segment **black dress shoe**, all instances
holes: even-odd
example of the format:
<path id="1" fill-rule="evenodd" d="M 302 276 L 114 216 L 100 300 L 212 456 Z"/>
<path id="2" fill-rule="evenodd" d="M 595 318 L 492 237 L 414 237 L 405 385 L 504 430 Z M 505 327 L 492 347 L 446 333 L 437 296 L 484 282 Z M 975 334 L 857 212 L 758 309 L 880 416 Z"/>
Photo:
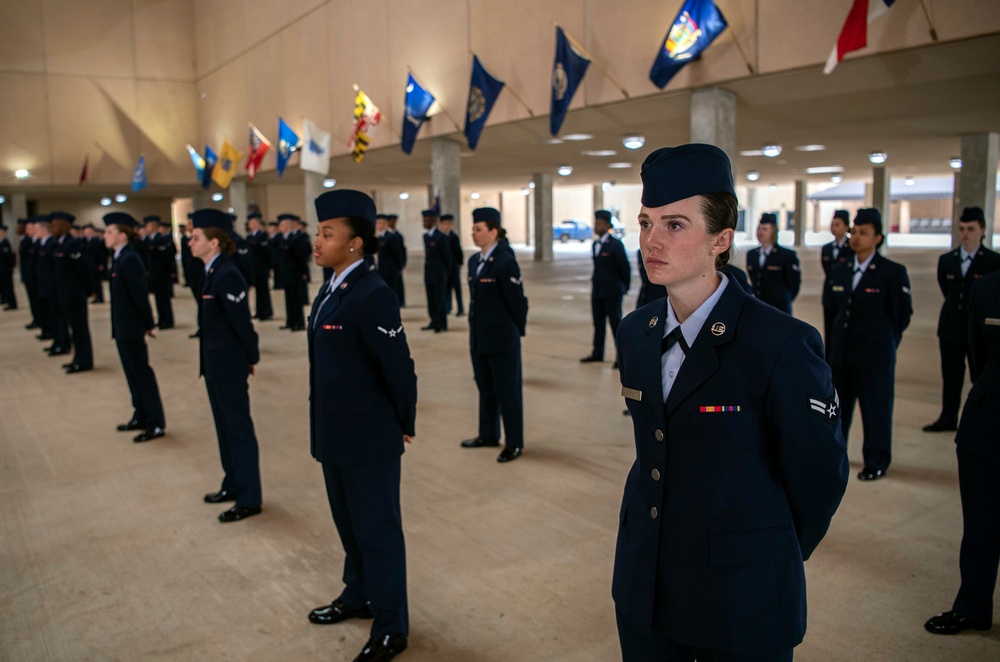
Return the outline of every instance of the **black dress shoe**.
<path id="1" fill-rule="evenodd" d="M 523 448 L 506 448 L 497 456 L 497 462 L 502 463 L 506 463 L 514 460 L 521 456 L 523 452 Z"/>
<path id="2" fill-rule="evenodd" d="M 32 321 L 31 323 L 25 325 L 24 329 L 31 330 L 39 328 L 40 328 L 40 325 L 36 322 Z"/>
<path id="3" fill-rule="evenodd" d="M 124 432 L 139 429 L 143 427 L 137 419 L 133 419 L 128 422 L 124 424 L 119 424 L 116 429 L 120 432 Z"/>
<path id="4" fill-rule="evenodd" d="M 201 337 L 200 336 L 200 330 L 198 331 L 196 331 L 188 336 L 188 337 L 192 339 Z"/>
<path id="5" fill-rule="evenodd" d="M 49 334 L 44 333 L 40 333 L 35 337 L 39 340 L 52 340 L 53 336 Z"/>
<path id="6" fill-rule="evenodd" d="M 286 330 L 291 328 L 288 324 L 279 326 L 279 330 Z"/>
<path id="7" fill-rule="evenodd" d="M 463 317 L 464 315 L 464 311 L 459 311 L 456 315 L 456 317 Z"/>
<path id="8" fill-rule="evenodd" d="M 420 328 L 421 331 L 429 331 L 427 330 L 437 331 L 437 328 L 431 324 L 428 324 L 428 325 L 421 327 Z"/>
<path id="9" fill-rule="evenodd" d="M 161 325 L 163 324 L 157 326 L 160 330 L 164 330 L 173 329 L 175 325 L 171 324 L 167 325 Z"/>
<path id="10" fill-rule="evenodd" d="M 498 440 L 486 440 L 479 437 L 465 440 L 461 442 L 461 446 L 465 448 L 492 447 L 498 447 L 500 444 Z"/>
<path id="11" fill-rule="evenodd" d="M 77 364 L 71 364 L 66 370 L 66 374 L 73 374 L 93 370 L 92 366 L 90 367 L 81 366 Z"/>
<path id="12" fill-rule="evenodd" d="M 219 515 L 219 521 L 225 523 L 239 521 L 261 513 L 263 509 L 259 506 L 253 507 L 234 506 Z"/>
<path id="13" fill-rule="evenodd" d="M 949 635 L 955 635 L 967 629 L 984 630 L 988 630 L 992 628 L 992 623 L 979 624 L 971 621 L 957 612 L 953 611 L 948 611 L 937 615 L 929 619 L 924 625 L 925 630 L 934 634 Z"/>
<path id="14" fill-rule="evenodd" d="M 301 325 L 297 325 L 289 328 L 293 332 L 298 332 L 305 331 L 305 326 Z"/>
<path id="15" fill-rule="evenodd" d="M 344 604 L 339 597 L 330 604 L 313 609 L 309 614 L 309 621 L 315 624 L 334 624 L 353 618 L 366 619 L 370 619 L 374 617 L 368 604 L 363 605 L 360 607 L 352 607 Z"/>
<path id="16" fill-rule="evenodd" d="M 62 364 L 61 366 L 63 369 L 67 369 L 74 365 L 72 362 L 67 362 L 69 363 Z"/>
<path id="17" fill-rule="evenodd" d="M 857 475 L 857 479 L 864 481 L 872 481 L 880 479 L 886 475 L 887 470 L 883 469 L 877 469 L 869 467 L 864 467 L 861 472 Z"/>
<path id="18" fill-rule="evenodd" d="M 435 330 L 434 328 L 434 333 L 439 333 L 446 332 L 447 330 L 447 328 L 436 328 Z"/>
<path id="19" fill-rule="evenodd" d="M 264 322 L 265 321 L 269 321 L 273 320 L 273 316 L 264 316 L 260 317 L 257 317 L 258 321 Z"/>
<path id="20" fill-rule="evenodd" d="M 957 431 L 957 424 L 945 422 L 940 419 L 921 428 L 925 432 L 936 432 Z"/>
<path id="21" fill-rule="evenodd" d="M 237 500 L 234 494 L 224 490 L 219 490 L 221 491 L 206 494 L 204 497 L 204 502 L 213 504 Z"/>
<path id="22" fill-rule="evenodd" d="M 580 359 L 580 363 L 601 362 L 604 360 L 602 358 L 598 358 L 592 355 L 590 355 Z"/>
<path id="23" fill-rule="evenodd" d="M 161 427 L 155 427 L 150 429 L 149 429 L 138 435 L 132 440 L 136 443 L 141 443 L 165 436 L 165 430 Z"/>
<path id="24" fill-rule="evenodd" d="M 379 637 L 371 637 L 357 657 L 354 660 L 354 662 L 385 662 L 392 659 L 407 648 L 407 638 L 399 635 L 386 635 Z"/>
<path id="25" fill-rule="evenodd" d="M 54 348 L 48 352 L 48 356 L 58 356 L 68 354 L 71 352 L 68 348 Z"/>
<path id="26" fill-rule="evenodd" d="M 17 310 L 17 308 L 18 307 L 14 306 L 6 305 L 8 306 L 4 306 L 4 311 L 6 311 Z"/>
<path id="27" fill-rule="evenodd" d="M 619 364 L 617 360 L 615 360 L 612 366 L 613 371 L 614 370 L 616 370 L 619 368 Z"/>

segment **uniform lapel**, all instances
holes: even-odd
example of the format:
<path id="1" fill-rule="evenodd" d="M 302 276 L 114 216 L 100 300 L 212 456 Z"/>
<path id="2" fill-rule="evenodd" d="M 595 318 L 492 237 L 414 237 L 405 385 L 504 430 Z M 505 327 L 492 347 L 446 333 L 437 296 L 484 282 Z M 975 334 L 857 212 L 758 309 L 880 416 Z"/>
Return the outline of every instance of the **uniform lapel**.
<path id="1" fill-rule="evenodd" d="M 879 254 L 876 249 L 872 260 L 869 264 L 867 269 L 863 272 L 857 286 L 853 291 L 856 293 L 862 291 L 865 286 L 869 285 L 871 280 L 877 278 L 878 271 L 878 267 L 883 259 L 880 253 Z"/>
<path id="2" fill-rule="evenodd" d="M 319 327 L 321 323 L 331 316 L 337 308 L 343 299 L 350 291 L 358 279 L 369 273 L 363 263 L 350 272 L 345 279 L 330 295 L 326 302 L 321 304 L 319 309 L 316 313 L 316 321 L 314 325 L 314 329 Z"/>
<path id="3" fill-rule="evenodd" d="M 651 318 L 647 327 L 646 333 L 637 349 L 637 355 L 644 392 L 649 394 L 648 403 L 653 408 L 659 429 L 663 429 L 665 425 L 663 402 L 661 346 L 667 314 L 665 297 L 657 305 L 658 314 Z"/>

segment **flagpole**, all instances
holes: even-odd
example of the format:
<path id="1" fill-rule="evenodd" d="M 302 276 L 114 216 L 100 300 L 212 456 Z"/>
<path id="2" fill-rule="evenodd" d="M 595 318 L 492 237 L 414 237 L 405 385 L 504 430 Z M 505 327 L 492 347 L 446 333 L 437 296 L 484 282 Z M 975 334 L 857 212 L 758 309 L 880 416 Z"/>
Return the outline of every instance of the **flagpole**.
<path id="1" fill-rule="evenodd" d="M 732 40 L 745 63 L 751 75 L 755 75 L 755 72 L 746 53 L 745 53 L 736 36 L 735 30 L 731 30 Z"/>
<path id="2" fill-rule="evenodd" d="M 435 103 L 437 103 L 441 109 L 444 114 L 454 126 L 457 131 L 462 132 L 462 128 L 455 120 L 437 98 L 434 99 Z M 412 75 L 415 79 L 417 78 L 410 67 L 407 65 L 408 74 Z M 424 90 L 428 89 L 418 80 L 418 82 Z"/>
<path id="3" fill-rule="evenodd" d="M 919 0 L 929 27 L 930 34 L 932 41 L 936 42 L 938 41 L 938 37 L 924 0 Z"/>
<path id="4" fill-rule="evenodd" d="M 579 51 L 610 81 L 616 86 L 627 100 L 630 96 L 624 87 L 596 60 L 593 57 L 586 48 L 571 36 L 567 31 L 563 30 L 564 34 L 573 47 Z M 554 27 L 561 27 L 557 22 L 553 21 Z"/>

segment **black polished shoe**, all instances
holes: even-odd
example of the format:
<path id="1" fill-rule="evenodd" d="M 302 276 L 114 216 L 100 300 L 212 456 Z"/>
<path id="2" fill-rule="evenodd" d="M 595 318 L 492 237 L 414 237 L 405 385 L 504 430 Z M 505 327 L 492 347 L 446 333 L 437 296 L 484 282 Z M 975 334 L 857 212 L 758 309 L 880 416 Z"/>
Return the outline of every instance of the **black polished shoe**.
<path id="1" fill-rule="evenodd" d="M 456 315 L 456 317 L 463 317 L 465 313 L 463 312 L 465 311 L 459 311 Z"/>
<path id="2" fill-rule="evenodd" d="M 53 348 L 47 352 L 48 356 L 59 356 L 69 354 L 70 350 L 66 348 Z"/>
<path id="3" fill-rule="evenodd" d="M 165 436 L 165 430 L 161 427 L 155 427 L 150 429 L 149 429 L 138 435 L 132 440 L 136 443 L 141 443 Z"/>
<path id="4" fill-rule="evenodd" d="M 922 430 L 925 432 L 940 432 L 957 431 L 957 425 L 954 423 L 949 423 L 940 419 L 939 419 L 934 422 L 923 427 Z"/>
<path id="5" fill-rule="evenodd" d="M 279 330 L 287 330 L 291 328 L 288 324 L 279 326 Z"/>
<path id="6" fill-rule="evenodd" d="M 203 499 L 205 503 L 215 504 L 230 501 L 235 501 L 236 499 L 235 495 L 225 490 L 219 490 L 221 491 L 206 494 Z"/>
<path id="7" fill-rule="evenodd" d="M 259 506 L 253 507 L 234 506 L 219 515 L 219 521 L 225 523 L 239 521 L 261 513 L 263 509 Z"/>
<path id="8" fill-rule="evenodd" d="M 188 336 L 188 337 L 192 339 L 201 337 L 200 336 L 200 330 L 198 330 Z"/>
<path id="9" fill-rule="evenodd" d="M 447 330 L 447 328 L 436 328 L 435 330 L 434 328 L 434 333 L 439 333 L 446 332 Z"/>
<path id="10" fill-rule="evenodd" d="M 273 320 L 273 316 L 265 316 L 261 317 L 257 317 L 258 321 L 264 322 L 265 321 L 269 321 Z"/>
<path id="11" fill-rule="evenodd" d="M 354 662 L 386 662 L 392 659 L 407 648 L 407 638 L 399 635 L 385 635 L 380 637 L 371 637 L 368 642 L 359 654 L 354 660 Z"/>
<path id="12" fill-rule="evenodd" d="M 39 328 L 40 328 L 40 326 L 37 322 L 33 321 L 30 323 L 25 325 L 24 329 L 31 330 Z"/>
<path id="13" fill-rule="evenodd" d="M 612 368 L 614 370 L 618 370 L 619 366 L 619 364 L 617 360 L 616 359 L 613 363 Z"/>
<path id="14" fill-rule="evenodd" d="M 299 325 L 297 325 L 289 328 L 292 332 L 296 332 L 305 331 L 306 326 Z"/>
<path id="15" fill-rule="evenodd" d="M 506 448 L 497 456 L 497 462 L 502 463 L 510 462 L 521 456 L 523 452 L 523 448 Z"/>
<path id="16" fill-rule="evenodd" d="M 67 369 L 74 365 L 72 361 L 67 363 L 61 365 L 61 366 L 63 369 Z"/>
<path id="17" fill-rule="evenodd" d="M 857 478 L 863 481 L 872 481 L 880 479 L 886 475 L 887 470 L 883 469 L 877 469 L 869 467 L 864 467 L 861 472 L 858 473 Z"/>
<path id="18" fill-rule="evenodd" d="M 971 621 L 957 612 L 953 611 L 949 611 L 936 615 L 925 622 L 924 627 L 927 631 L 935 634 L 946 635 L 955 635 L 967 629 L 971 629 L 983 631 L 991 629 L 992 623 L 978 624 Z"/>
<path id="19" fill-rule="evenodd" d="M 603 362 L 603 358 L 599 358 L 592 355 L 588 355 L 588 356 L 581 358 L 580 361 L 582 363 L 599 362 Z"/>
<path id="20" fill-rule="evenodd" d="M 66 370 L 66 374 L 73 374 L 93 370 L 92 366 L 90 367 L 81 366 L 77 364 L 71 364 Z"/>
<path id="21" fill-rule="evenodd" d="M 137 419 L 133 419 L 128 422 L 124 424 L 120 424 L 116 427 L 117 431 L 122 432 L 130 431 L 143 428 Z"/>
<path id="22" fill-rule="evenodd" d="M 351 607 L 344 604 L 339 597 L 330 604 L 315 608 L 310 612 L 308 617 L 310 622 L 316 624 L 335 624 L 352 618 L 365 619 L 370 619 L 374 617 L 368 604 L 363 605 L 360 607 Z"/>
<path id="23" fill-rule="evenodd" d="M 164 325 L 160 324 L 162 325 L 158 325 L 159 330 L 164 330 L 173 329 L 174 325 L 172 324 Z"/>
<path id="24" fill-rule="evenodd" d="M 430 330 L 433 331 L 437 331 L 437 329 L 434 325 L 430 324 L 427 325 L 419 328 L 422 331 L 426 331 Z"/>
<path id="25" fill-rule="evenodd" d="M 43 333 L 37 334 L 36 339 L 44 341 L 45 340 L 51 340 L 55 337 L 50 334 Z"/>
<path id="26" fill-rule="evenodd" d="M 497 440 L 486 440 L 477 436 L 474 438 L 465 440 L 461 442 L 461 446 L 465 448 L 492 447 L 498 447 L 501 443 Z"/>

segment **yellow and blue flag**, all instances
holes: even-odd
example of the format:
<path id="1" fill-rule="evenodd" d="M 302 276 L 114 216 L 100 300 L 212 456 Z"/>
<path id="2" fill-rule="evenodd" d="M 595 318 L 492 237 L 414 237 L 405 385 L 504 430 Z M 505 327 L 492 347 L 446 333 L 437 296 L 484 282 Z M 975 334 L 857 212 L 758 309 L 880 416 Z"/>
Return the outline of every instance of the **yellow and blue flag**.
<path id="1" fill-rule="evenodd" d="M 493 77 L 483 66 L 474 54 L 464 133 L 471 150 L 475 150 L 481 133 L 484 128 L 489 115 L 505 83 Z"/>
<path id="2" fill-rule="evenodd" d="M 298 148 L 300 140 L 299 136 L 279 117 L 278 145 L 277 162 L 277 170 L 280 178 L 283 173 L 291 156 Z"/>
<path id="3" fill-rule="evenodd" d="M 650 79 L 661 89 L 665 87 L 676 73 L 686 64 L 699 56 L 728 25 L 720 10 L 716 6 L 712 0 L 687 0 L 672 24 L 650 71 Z"/>
<path id="4" fill-rule="evenodd" d="M 405 114 L 403 123 L 401 147 L 405 153 L 411 154 L 418 133 L 427 116 L 429 110 L 435 100 L 434 96 L 420 86 L 413 76 L 409 73 L 405 97 Z"/>
<path id="5" fill-rule="evenodd" d="M 243 154 L 237 150 L 225 139 L 218 160 L 213 169 L 211 179 L 222 188 L 227 189 L 235 174 L 238 164 L 241 159 Z"/>
<path id="6" fill-rule="evenodd" d="M 141 155 L 133 174 L 132 183 L 132 190 L 135 192 L 141 191 L 147 187 L 147 176 L 144 158 L 144 155 Z"/>
<path id="7" fill-rule="evenodd" d="M 553 136 L 557 135 L 566 115 L 573 97 L 589 66 L 590 59 L 576 49 L 567 37 L 561 27 L 556 27 L 556 49 L 551 81 L 552 85 L 550 120 L 550 131 Z"/>

